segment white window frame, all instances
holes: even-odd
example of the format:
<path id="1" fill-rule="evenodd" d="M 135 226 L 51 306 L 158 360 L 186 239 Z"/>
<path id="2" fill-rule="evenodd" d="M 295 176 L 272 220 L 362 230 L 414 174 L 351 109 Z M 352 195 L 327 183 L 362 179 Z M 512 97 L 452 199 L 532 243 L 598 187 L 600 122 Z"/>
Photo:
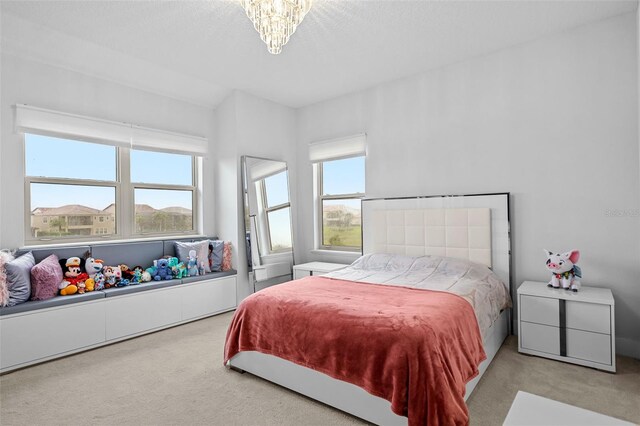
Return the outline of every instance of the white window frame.
<path id="1" fill-rule="evenodd" d="M 324 245 L 323 210 L 323 202 L 326 200 L 365 199 L 365 193 L 351 193 L 331 195 L 324 195 L 323 183 L 324 163 L 328 163 L 332 161 L 337 161 L 349 158 L 354 158 L 363 157 L 365 160 L 365 172 L 366 170 L 366 156 L 362 155 L 357 156 L 320 161 L 315 164 L 316 175 L 317 193 L 316 201 L 317 205 L 316 224 L 316 230 L 319 240 L 317 245 L 319 250 L 358 252 L 362 252 L 362 237 L 360 246 L 344 246 Z M 362 231 L 362 216 L 361 218 L 361 233 Z M 366 190 L 366 181 L 365 183 L 365 192 Z"/>
<path id="2" fill-rule="evenodd" d="M 130 148 L 114 146 L 116 153 L 116 181 L 109 181 L 85 179 L 26 176 L 26 138 L 28 133 L 22 134 L 24 174 L 24 240 L 26 245 L 45 245 L 53 243 L 80 243 L 110 240 L 120 240 L 153 237 L 164 237 L 198 235 L 199 214 L 198 209 L 199 204 L 198 169 L 199 160 L 195 155 L 187 153 L 183 154 L 191 157 L 192 171 L 192 185 L 151 184 L 131 182 L 130 175 Z M 33 183 L 40 184 L 58 184 L 86 186 L 111 187 L 115 188 L 115 214 L 111 217 L 115 222 L 115 234 L 98 234 L 86 236 L 48 237 L 34 238 L 31 232 L 31 187 Z M 191 229 L 182 231 L 175 231 L 164 233 L 135 233 L 135 189 L 183 190 L 192 192 L 192 224 Z M 68 140 L 86 143 L 96 143 L 90 141 L 51 134 L 47 136 L 63 140 Z M 108 223 L 107 219 L 100 223 Z"/>

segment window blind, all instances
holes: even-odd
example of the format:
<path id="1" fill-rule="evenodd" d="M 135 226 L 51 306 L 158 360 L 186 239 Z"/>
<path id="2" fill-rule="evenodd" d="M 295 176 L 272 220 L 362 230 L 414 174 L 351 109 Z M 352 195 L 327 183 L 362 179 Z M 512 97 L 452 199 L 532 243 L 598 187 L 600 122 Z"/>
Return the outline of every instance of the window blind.
<path id="1" fill-rule="evenodd" d="M 108 145 L 140 149 L 180 153 L 201 156 L 206 155 L 208 150 L 208 142 L 206 138 L 143 127 L 124 122 L 119 122 L 45 109 L 27 105 L 17 104 L 16 108 L 15 129 L 17 133 L 29 133 L 69 138 Z"/>
<path id="2" fill-rule="evenodd" d="M 276 161 L 270 160 L 258 160 L 247 164 L 249 171 L 249 179 L 253 182 L 255 182 L 277 174 L 282 172 L 286 170 L 287 166 L 285 162 Z"/>
<path id="3" fill-rule="evenodd" d="M 366 155 L 366 134 L 363 133 L 347 137 L 314 142 L 309 145 L 309 157 L 311 162 L 314 163 L 325 161 L 341 159 L 358 156 Z"/>

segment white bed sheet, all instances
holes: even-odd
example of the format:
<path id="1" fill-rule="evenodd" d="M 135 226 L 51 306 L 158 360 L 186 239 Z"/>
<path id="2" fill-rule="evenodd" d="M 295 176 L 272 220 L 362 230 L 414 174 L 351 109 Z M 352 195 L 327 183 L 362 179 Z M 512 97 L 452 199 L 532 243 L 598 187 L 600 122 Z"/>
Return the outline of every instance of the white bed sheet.
<path id="1" fill-rule="evenodd" d="M 463 298 L 469 302 L 474 310 L 483 339 L 487 331 L 498 318 L 502 310 L 511 307 L 511 303 L 508 286 L 499 279 L 497 275 L 486 266 L 466 260 L 435 256 L 422 256 L 418 257 L 390 254 L 366 254 L 345 268 L 329 273 L 324 277 L 375 284 L 394 285 L 429 290 L 450 292 Z"/>

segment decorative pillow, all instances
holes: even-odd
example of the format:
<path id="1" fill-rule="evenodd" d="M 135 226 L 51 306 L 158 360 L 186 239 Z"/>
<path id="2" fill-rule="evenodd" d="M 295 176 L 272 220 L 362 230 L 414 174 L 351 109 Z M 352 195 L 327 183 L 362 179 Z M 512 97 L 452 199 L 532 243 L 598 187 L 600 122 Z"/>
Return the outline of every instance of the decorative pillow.
<path id="1" fill-rule="evenodd" d="M 9 302 L 9 292 L 6 271 L 6 264 L 15 259 L 12 253 L 6 250 L 1 250 L 0 253 L 0 306 L 7 306 Z"/>
<path id="2" fill-rule="evenodd" d="M 31 294 L 31 288 L 30 273 L 31 269 L 35 264 L 35 260 L 31 251 L 21 256 L 6 264 L 6 270 L 9 294 L 9 299 L 8 306 L 13 306 L 27 301 Z"/>
<path id="3" fill-rule="evenodd" d="M 51 254 L 31 269 L 31 300 L 46 300 L 55 297 L 59 291 L 59 286 L 63 279 L 63 272 L 58 258 L 55 254 Z"/>
<path id="4" fill-rule="evenodd" d="M 202 264 L 204 264 L 205 273 L 211 272 L 208 259 L 209 249 L 209 240 L 202 240 L 204 241 L 190 242 L 180 242 L 176 241 L 175 244 L 176 257 L 186 265 L 188 262 L 190 250 L 195 250 L 196 252 L 198 267 Z"/>
<path id="5" fill-rule="evenodd" d="M 222 270 L 223 252 L 224 246 L 224 242 L 219 240 L 209 241 L 209 260 L 210 268 L 212 272 L 218 272 Z"/>
<path id="6" fill-rule="evenodd" d="M 225 240 L 224 245 L 223 252 L 222 267 L 222 271 L 227 271 L 232 269 L 232 262 L 231 243 Z"/>

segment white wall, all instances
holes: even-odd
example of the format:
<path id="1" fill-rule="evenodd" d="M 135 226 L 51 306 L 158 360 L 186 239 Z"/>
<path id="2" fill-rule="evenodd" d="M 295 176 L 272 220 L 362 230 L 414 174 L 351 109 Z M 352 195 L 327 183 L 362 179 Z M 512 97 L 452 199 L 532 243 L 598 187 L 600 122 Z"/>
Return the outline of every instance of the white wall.
<path id="1" fill-rule="evenodd" d="M 130 122 L 144 126 L 207 137 L 212 145 L 213 125 L 213 110 L 75 72 L 3 53 L 1 67 L 2 96 L 0 100 L 1 135 L 0 156 L 0 210 L 2 214 L 0 225 L 0 248 L 15 248 L 24 245 L 24 172 L 23 145 L 21 136 L 14 132 L 14 106 L 19 103 L 112 120 Z M 203 162 L 203 205 L 206 212 L 213 212 L 213 163 L 216 155 L 209 155 Z M 203 218 L 203 233 L 213 234 L 215 221 L 210 213 Z M 79 167 L 89 167 L 93 165 L 79 162 Z"/>
<path id="2" fill-rule="evenodd" d="M 240 156 L 247 155 L 268 158 L 287 162 L 288 166 L 293 165 L 296 159 L 295 128 L 295 111 L 287 107 L 240 92 L 235 90 L 216 110 L 216 123 L 217 131 L 215 152 L 217 157 L 216 186 L 216 227 L 220 236 L 231 241 L 233 245 L 233 263 L 238 272 L 238 303 L 254 291 L 248 280 L 246 254 L 244 242 L 243 207 Z M 296 174 L 295 167 L 290 167 L 289 171 L 292 199 L 292 205 L 296 206 Z M 294 226 L 296 212 L 292 211 Z"/>
<path id="3" fill-rule="evenodd" d="M 636 16 L 634 12 L 500 51 L 298 110 L 298 258 L 305 261 L 324 258 L 313 254 L 312 169 L 308 159 L 308 142 L 366 131 L 368 138 L 366 190 L 369 197 L 486 193 L 507 191 L 512 193 L 512 226 L 515 287 L 525 279 L 548 280 L 543 249 L 558 250 L 581 249 L 584 284 L 612 288 L 615 296 L 619 352 L 640 356 L 640 216 L 631 214 L 620 217 L 607 217 L 607 210 L 631 211 L 640 208 L 638 121 L 638 78 Z"/>

